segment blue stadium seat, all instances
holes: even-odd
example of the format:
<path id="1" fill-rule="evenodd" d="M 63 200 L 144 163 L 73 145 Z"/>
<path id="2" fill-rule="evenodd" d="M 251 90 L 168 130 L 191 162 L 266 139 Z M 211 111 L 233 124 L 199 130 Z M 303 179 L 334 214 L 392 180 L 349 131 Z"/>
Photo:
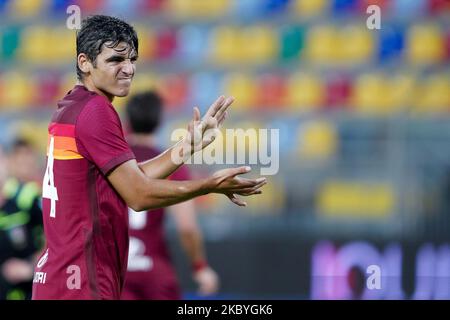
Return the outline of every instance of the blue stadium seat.
<path id="1" fill-rule="evenodd" d="M 218 75 L 212 73 L 202 72 L 191 75 L 189 88 L 190 86 L 189 104 L 192 106 L 198 106 L 202 114 L 204 114 L 211 104 L 219 95 L 224 93 L 220 89 L 220 82 L 221 80 Z"/>
<path id="2" fill-rule="evenodd" d="M 427 0 L 413 0 L 415 1 L 407 0 L 392 0 L 390 7 L 392 15 L 401 19 L 403 18 L 410 19 L 414 17 L 425 15 L 427 12 Z"/>
<path id="3" fill-rule="evenodd" d="M 178 50 L 177 55 L 179 59 L 181 59 L 187 63 L 202 63 L 207 54 L 207 37 L 208 37 L 206 29 L 191 25 L 186 25 L 178 30 L 177 36 Z"/>
<path id="4" fill-rule="evenodd" d="M 400 56 L 405 46 L 405 40 L 404 31 L 399 27 L 384 26 L 379 33 L 378 56 L 379 60 L 382 61 L 388 60 L 392 58 L 396 58 Z"/>
<path id="5" fill-rule="evenodd" d="M 338 14 L 342 14 L 356 12 L 358 8 L 358 0 L 332 0 L 332 9 L 334 13 Z"/>

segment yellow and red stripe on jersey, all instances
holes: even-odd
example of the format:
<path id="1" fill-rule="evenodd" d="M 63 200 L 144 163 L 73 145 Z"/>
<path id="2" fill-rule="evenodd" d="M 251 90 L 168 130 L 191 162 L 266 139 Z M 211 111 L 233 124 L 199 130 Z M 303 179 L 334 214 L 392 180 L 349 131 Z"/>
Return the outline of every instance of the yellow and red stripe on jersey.
<path id="1" fill-rule="evenodd" d="M 61 160 L 67 160 L 80 159 L 84 157 L 79 154 L 77 146 L 75 139 L 75 125 L 55 123 L 51 123 L 49 127 L 49 133 L 47 145 L 47 156 L 49 151 L 50 141 L 51 137 L 54 137 L 54 148 L 53 153 L 54 159 Z"/>

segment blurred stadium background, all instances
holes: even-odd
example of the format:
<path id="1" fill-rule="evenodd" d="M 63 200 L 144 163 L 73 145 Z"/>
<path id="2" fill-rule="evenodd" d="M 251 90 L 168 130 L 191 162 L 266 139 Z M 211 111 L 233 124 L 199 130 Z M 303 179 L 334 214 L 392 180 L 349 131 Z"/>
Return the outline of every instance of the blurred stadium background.
<path id="1" fill-rule="evenodd" d="M 140 40 L 140 58 L 132 92 L 153 88 L 161 92 L 167 104 L 164 127 L 160 131 L 160 145 L 168 146 L 171 130 L 186 125 L 196 104 L 203 110 L 220 94 L 234 95 L 236 101 L 226 127 L 253 128 L 275 128 L 280 130 L 280 172 L 270 178 L 263 195 L 251 200 L 248 208 L 238 209 L 222 197 L 209 196 L 197 199 L 210 262 L 222 276 L 222 292 L 217 298 L 329 299 L 390 298 L 421 299 L 450 299 L 450 0 L 95 0 L 0 0 L 0 143 L 6 150 L 17 135 L 31 139 L 44 155 L 48 121 L 57 101 L 75 82 L 75 31 L 66 28 L 66 8 L 72 4 L 80 5 L 82 17 L 95 13 L 109 14 L 124 18 L 136 26 Z M 169 223 L 168 233 L 187 298 L 196 298 L 185 259 L 177 245 L 173 227 Z M 381 290 L 370 290 L 365 287 L 366 267 L 372 264 L 381 265 L 382 285 Z M 381 7 L 381 30 L 368 30 L 366 9 L 371 3 Z M 198 177 L 218 167 L 192 166 Z M 115 104 L 120 112 L 127 99 L 118 99 Z"/>

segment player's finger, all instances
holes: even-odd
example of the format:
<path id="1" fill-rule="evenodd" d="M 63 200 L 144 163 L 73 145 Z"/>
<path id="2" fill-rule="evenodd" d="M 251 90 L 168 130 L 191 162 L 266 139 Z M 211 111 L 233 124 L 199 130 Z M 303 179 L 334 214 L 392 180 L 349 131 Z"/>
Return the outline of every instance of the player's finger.
<path id="1" fill-rule="evenodd" d="M 234 101 L 234 98 L 232 97 L 230 97 L 226 99 L 221 107 L 220 107 L 215 115 L 216 119 L 220 119 L 222 116 L 224 114 Z"/>
<path id="2" fill-rule="evenodd" d="M 222 94 L 210 107 L 207 111 L 204 117 L 204 118 L 213 117 L 215 117 L 214 116 L 223 104 L 225 100 L 225 98 Z"/>
<path id="3" fill-rule="evenodd" d="M 194 107 L 193 110 L 193 118 L 194 124 L 198 121 L 200 121 L 200 111 L 198 107 Z"/>
<path id="4" fill-rule="evenodd" d="M 227 177 L 235 177 L 240 174 L 244 174 L 249 172 L 251 171 L 251 167 L 247 166 L 240 166 L 242 167 L 232 168 L 230 169 L 228 174 Z M 247 180 L 249 179 L 244 179 Z"/>
<path id="5" fill-rule="evenodd" d="M 247 206 L 247 203 L 243 201 L 238 198 L 237 198 L 235 194 L 230 194 L 232 195 L 227 195 L 230 200 L 234 203 L 239 206 Z"/>
<path id="6" fill-rule="evenodd" d="M 228 113 L 226 110 L 222 115 L 220 119 L 218 119 L 218 128 L 222 128 L 221 127 L 223 123 L 227 117 Z"/>

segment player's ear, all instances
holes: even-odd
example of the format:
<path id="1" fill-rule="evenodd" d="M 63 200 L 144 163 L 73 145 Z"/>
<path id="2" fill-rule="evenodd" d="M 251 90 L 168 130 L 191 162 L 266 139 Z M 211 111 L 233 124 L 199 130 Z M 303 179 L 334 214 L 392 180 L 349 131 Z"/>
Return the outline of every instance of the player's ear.
<path id="1" fill-rule="evenodd" d="M 90 73 L 92 66 L 92 64 L 89 59 L 85 53 L 80 53 L 77 58 L 77 60 L 78 66 L 83 73 Z"/>

